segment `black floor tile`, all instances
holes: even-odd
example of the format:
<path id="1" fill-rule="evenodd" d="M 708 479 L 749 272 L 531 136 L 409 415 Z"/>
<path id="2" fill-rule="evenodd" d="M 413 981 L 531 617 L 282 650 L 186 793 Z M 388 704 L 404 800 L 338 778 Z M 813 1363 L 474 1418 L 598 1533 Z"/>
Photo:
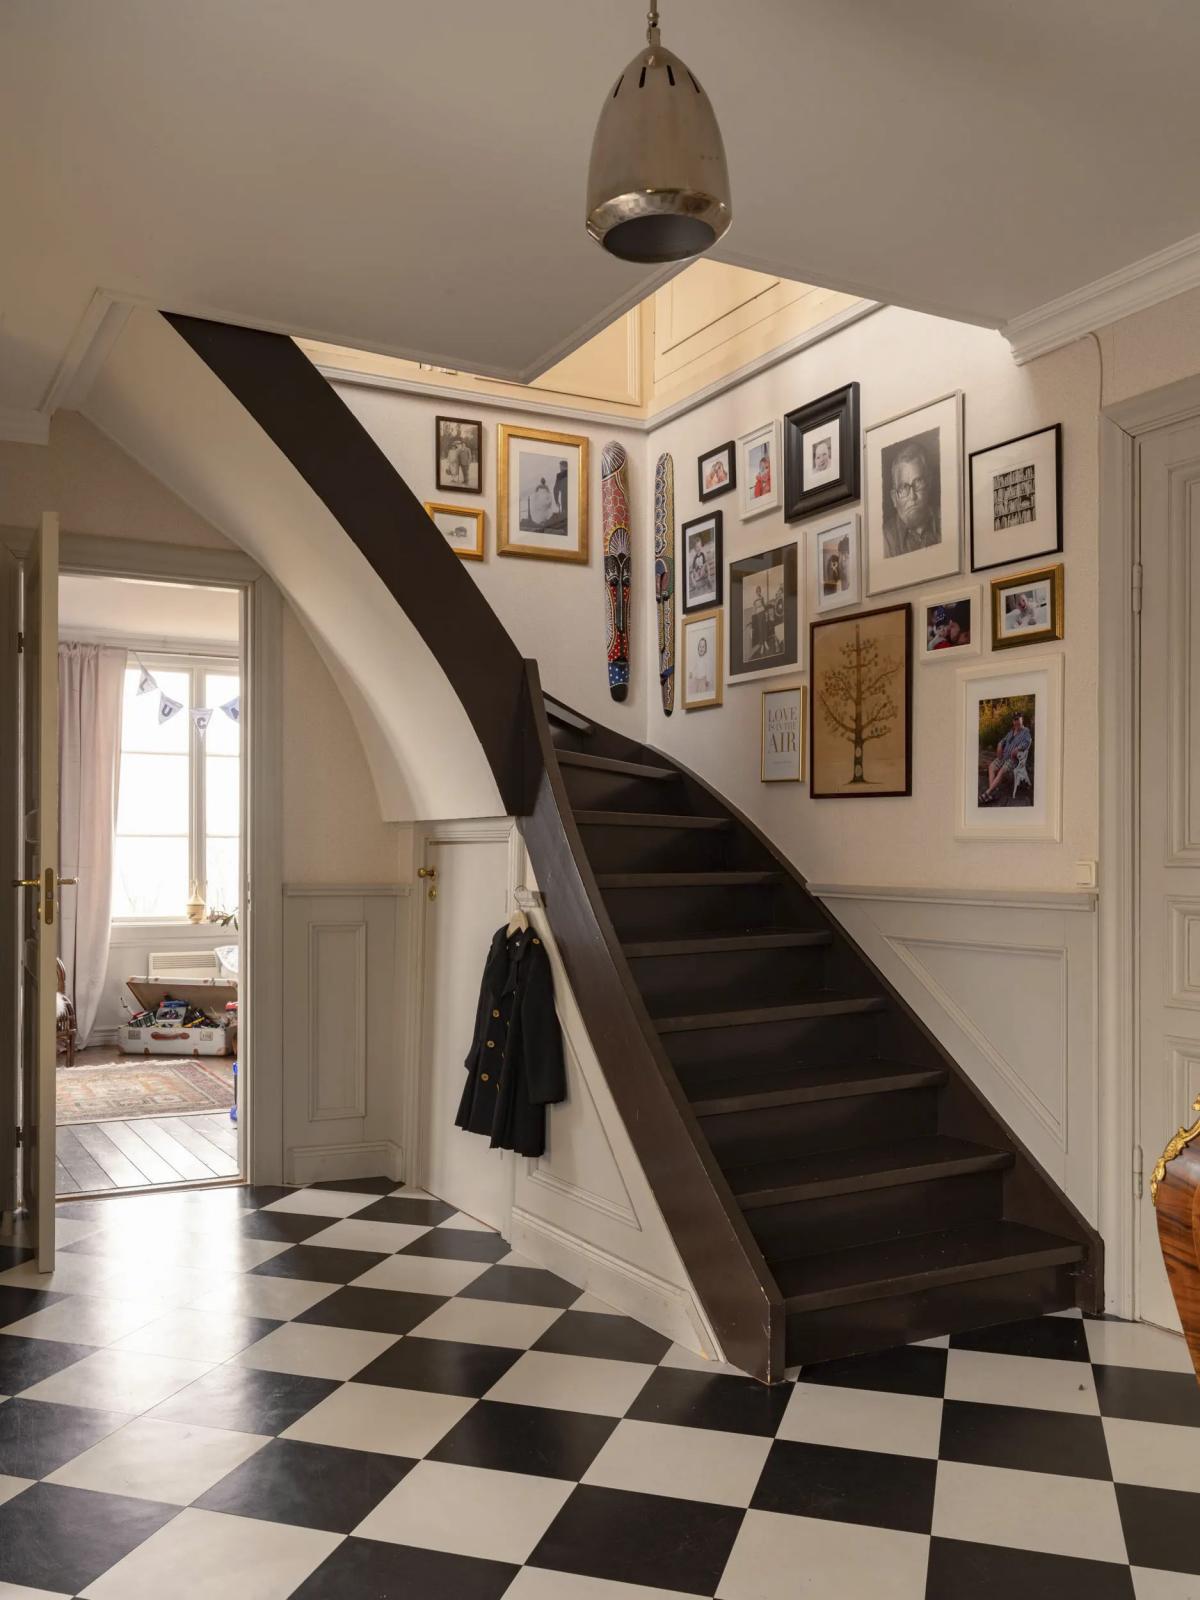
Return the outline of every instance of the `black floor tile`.
<path id="1" fill-rule="evenodd" d="M 455 1208 L 440 1201 L 423 1199 L 409 1199 L 398 1195 L 381 1199 L 355 1214 L 357 1220 L 390 1222 L 433 1227 L 455 1215 Z"/>
<path id="2" fill-rule="evenodd" d="M 944 1394 L 947 1353 L 945 1349 L 920 1346 L 906 1346 L 872 1355 L 849 1357 L 804 1367 L 799 1378 L 800 1382 L 937 1397 Z"/>
<path id="3" fill-rule="evenodd" d="M 405 1247 L 400 1254 L 447 1259 L 494 1263 L 510 1252 L 510 1246 L 499 1234 L 439 1227 L 431 1230 Z"/>
<path id="4" fill-rule="evenodd" d="M 388 1257 L 385 1253 L 345 1249 L 304 1244 L 298 1244 L 251 1269 L 255 1275 L 284 1277 L 316 1282 L 348 1284 Z M 326 1219 L 327 1226 L 335 1219 Z"/>
<path id="5" fill-rule="evenodd" d="M 714 1594 L 745 1514 L 742 1509 L 598 1487 L 578 1486 L 572 1494 L 529 1559 L 528 1565 L 645 1586 L 680 1590 L 689 1595 Z"/>
<path id="6" fill-rule="evenodd" d="M 83 1359 L 96 1353 L 96 1347 L 0 1333 L 0 1394 L 15 1395 Z"/>
<path id="7" fill-rule="evenodd" d="M 670 1348 L 670 1340 L 630 1318 L 610 1314 L 567 1310 L 531 1348 L 538 1351 L 657 1364 Z"/>
<path id="8" fill-rule="evenodd" d="M 501 1600 L 520 1569 L 510 1564 L 349 1537 L 294 1592 L 291 1600 Z"/>
<path id="9" fill-rule="evenodd" d="M 1165 1490 L 1117 1483 L 1116 1492 L 1130 1563 L 1135 1567 L 1166 1568 L 1172 1571 L 1200 1575 L 1200 1494 Z"/>
<path id="10" fill-rule="evenodd" d="M 258 1185 L 248 1184 L 235 1187 L 229 1191 L 243 1208 L 266 1206 L 289 1195 L 297 1192 L 296 1187 L 269 1185 Z"/>
<path id="11" fill-rule="evenodd" d="M 381 1176 L 363 1178 L 326 1180 L 307 1185 L 310 1189 L 368 1194 L 383 1196 L 391 1194 L 398 1186 L 395 1180 Z"/>
<path id="12" fill-rule="evenodd" d="M 521 1350 L 410 1336 L 400 1340 L 355 1375 L 355 1382 L 407 1389 L 430 1391 L 478 1398 L 487 1393 L 523 1354 Z"/>
<path id="13" fill-rule="evenodd" d="M 1141 1421 L 1200 1427 L 1200 1386 L 1193 1377 L 1187 1374 L 1120 1366 L 1095 1365 L 1092 1370 L 1102 1415 Z"/>
<path id="14" fill-rule="evenodd" d="M 776 1440 L 770 1451 L 751 1504 L 757 1510 L 928 1534 L 931 1530 L 937 1467 L 936 1461 L 872 1451 Z"/>
<path id="15" fill-rule="evenodd" d="M 279 1434 L 340 1386 L 337 1381 L 223 1365 L 212 1370 L 153 1409 L 149 1414 L 153 1419 L 264 1434 Z"/>
<path id="16" fill-rule="evenodd" d="M 20 1246 L 0 1245 L 0 1272 L 23 1264 L 33 1259 L 36 1252 L 32 1248 Z"/>
<path id="17" fill-rule="evenodd" d="M 579 1481 L 617 1425 L 617 1419 L 534 1406 L 482 1401 L 470 1411 L 430 1453 L 428 1459 L 467 1466 Z"/>
<path id="18" fill-rule="evenodd" d="M 62 1404 L 17 1398 L 0 1405 L 0 1475 L 33 1478 L 45 1477 L 80 1454 L 130 1420 L 127 1415 Z"/>
<path id="19" fill-rule="evenodd" d="M 75 1488 L 37 1483 L 0 1507 L 0 1582 L 58 1593 L 76 1594 L 177 1515 L 180 1507 Z"/>
<path id="20" fill-rule="evenodd" d="M 768 1387 L 748 1378 L 698 1372 L 682 1369 L 660 1368 L 653 1373 L 626 1414 L 632 1419 L 771 1437 L 775 1436 L 792 1391 L 789 1384 Z"/>
<path id="21" fill-rule="evenodd" d="M 276 1438 L 193 1503 L 202 1509 L 341 1533 L 350 1533 L 413 1467 L 414 1461 L 371 1451 L 362 1451 Z"/>
<path id="22" fill-rule="evenodd" d="M 232 1225 L 241 1237 L 276 1242 L 301 1243 L 331 1225 L 330 1217 L 279 1211 L 249 1210 L 241 1213 Z"/>
<path id="23" fill-rule="evenodd" d="M 445 1302 L 446 1297 L 399 1291 L 344 1286 L 292 1320 L 297 1322 L 383 1333 L 405 1334 L 425 1320 Z"/>
<path id="24" fill-rule="evenodd" d="M 939 1454 L 944 1459 L 988 1466 L 1104 1480 L 1112 1477 L 1102 1418 L 1016 1406 L 955 1401 L 944 1401 Z"/>
<path id="25" fill-rule="evenodd" d="M 1089 1355 L 1083 1321 L 1078 1318 L 1044 1316 L 951 1336 L 951 1348 L 1052 1359 L 1088 1361 Z"/>
<path id="26" fill-rule="evenodd" d="M 581 1290 L 544 1269 L 496 1265 L 482 1274 L 462 1291 L 462 1298 L 484 1299 L 504 1302 L 565 1308 L 580 1298 Z"/>
<path id="27" fill-rule="evenodd" d="M 68 1297 L 60 1292 L 37 1290 L 8 1284 L 0 1286 L 0 1329 L 50 1306 Z"/>
<path id="28" fill-rule="evenodd" d="M 1128 1566 L 935 1537 L 931 1542 L 925 1600 L 1134 1600 L 1135 1592 Z"/>

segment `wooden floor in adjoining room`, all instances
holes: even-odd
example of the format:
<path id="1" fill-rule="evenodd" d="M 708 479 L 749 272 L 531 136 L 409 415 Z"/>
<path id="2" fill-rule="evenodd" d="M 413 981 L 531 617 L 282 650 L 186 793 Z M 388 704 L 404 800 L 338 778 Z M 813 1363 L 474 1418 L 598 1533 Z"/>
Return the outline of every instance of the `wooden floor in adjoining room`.
<path id="1" fill-rule="evenodd" d="M 237 1130 L 225 1110 L 204 1113 L 66 1125 L 57 1128 L 56 1187 L 60 1195 L 236 1177 L 238 1173 Z"/>

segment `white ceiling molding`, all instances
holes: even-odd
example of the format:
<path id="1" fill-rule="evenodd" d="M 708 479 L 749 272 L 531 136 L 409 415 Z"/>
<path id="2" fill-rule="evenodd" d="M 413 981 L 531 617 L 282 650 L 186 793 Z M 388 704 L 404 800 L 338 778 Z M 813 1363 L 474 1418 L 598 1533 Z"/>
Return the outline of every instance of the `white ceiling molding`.
<path id="1" fill-rule="evenodd" d="M 1200 233 L 1190 237 L 1009 320 L 1002 329 L 1020 365 L 1134 313 L 1153 306 L 1200 285 Z"/>
<path id="2" fill-rule="evenodd" d="M 71 339 L 43 400 L 41 410 L 51 417 L 58 409 L 80 410 L 85 403 L 95 377 L 101 369 L 132 311 L 132 305 L 128 299 L 98 287 L 93 293 Z"/>
<path id="3" fill-rule="evenodd" d="M 49 415 L 39 410 L 24 410 L 16 408 L 0 407 L 0 441 L 28 444 L 47 445 L 49 441 Z"/>

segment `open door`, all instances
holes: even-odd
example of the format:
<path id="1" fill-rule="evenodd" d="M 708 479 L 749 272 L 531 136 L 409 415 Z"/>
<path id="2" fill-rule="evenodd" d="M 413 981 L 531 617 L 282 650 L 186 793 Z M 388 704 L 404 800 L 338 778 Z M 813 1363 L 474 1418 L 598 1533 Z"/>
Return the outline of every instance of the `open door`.
<path id="1" fill-rule="evenodd" d="M 15 759 L 5 760 L 0 778 L 0 1062 L 4 1076 L 3 1104 L 0 1108 L 0 1232 L 7 1232 L 18 1203 L 17 1147 L 16 1140 L 21 1093 L 18 1065 L 20 1055 L 18 995 L 21 987 L 18 928 L 20 892 L 8 887 L 21 873 L 20 830 L 20 774 Z M 19 568 L 13 554 L 0 543 L 0 753 L 16 752 L 19 748 Z"/>
<path id="2" fill-rule="evenodd" d="M 57 772 L 59 527 L 57 515 L 46 513 L 34 540 L 26 575 L 23 621 L 23 819 L 20 872 L 16 880 L 20 898 L 22 1013 L 20 1139 L 22 1201 L 33 1226 L 39 1271 L 52 1271 L 55 1257 L 56 1023 L 58 928 L 58 776 Z"/>

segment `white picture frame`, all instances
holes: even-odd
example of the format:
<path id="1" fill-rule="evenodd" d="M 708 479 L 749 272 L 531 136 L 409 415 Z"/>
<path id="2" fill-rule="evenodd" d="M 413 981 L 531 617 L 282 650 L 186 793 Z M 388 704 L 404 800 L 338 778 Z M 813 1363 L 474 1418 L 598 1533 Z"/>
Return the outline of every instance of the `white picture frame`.
<path id="1" fill-rule="evenodd" d="M 728 662 L 727 681 L 730 686 L 749 681 L 805 671 L 807 639 L 804 555 L 799 537 L 793 537 L 770 549 L 728 560 L 725 586 L 728 638 Z"/>
<path id="2" fill-rule="evenodd" d="M 958 587 L 916 597 L 913 603 L 917 659 L 923 664 L 941 664 L 979 655 L 987 622 L 980 585 L 966 584 Z M 969 606 L 968 640 L 963 639 L 963 605 Z M 946 612 L 944 617 L 937 617 L 938 610 Z M 932 642 L 939 635 L 942 643 Z"/>
<path id="3" fill-rule="evenodd" d="M 808 530 L 810 578 L 815 612 L 822 615 L 860 604 L 862 599 L 861 517 L 856 511 L 835 517 Z M 835 577 L 830 568 L 835 561 L 838 569 Z"/>
<path id="4" fill-rule="evenodd" d="M 776 418 L 738 437 L 737 481 L 741 520 L 746 521 L 778 509 L 782 502 L 782 486 L 783 470 L 780 423 Z M 762 481 L 763 450 L 769 471 L 767 487 Z"/>
<path id="5" fill-rule="evenodd" d="M 1022 662 L 1019 669 L 1008 669 L 1006 663 L 992 661 L 959 670 L 957 759 L 958 787 L 956 837 L 962 840 L 1060 840 L 1062 832 L 1063 696 L 1063 658 L 1060 653 Z M 1032 735 L 1024 763 L 1025 781 L 1020 781 L 1020 752 L 1000 764 L 998 736 L 1018 713 Z M 980 800 L 990 777 L 989 754 L 1002 768 L 996 780 L 998 799 L 987 805 Z"/>
<path id="6" fill-rule="evenodd" d="M 760 734 L 760 779 L 762 783 L 803 782 L 807 774 L 808 692 L 806 683 L 762 690 Z"/>
<path id="7" fill-rule="evenodd" d="M 954 576 L 963 569 L 963 394 L 956 390 L 922 406 L 870 426 L 864 433 L 867 543 L 867 592 L 870 597 Z"/>

